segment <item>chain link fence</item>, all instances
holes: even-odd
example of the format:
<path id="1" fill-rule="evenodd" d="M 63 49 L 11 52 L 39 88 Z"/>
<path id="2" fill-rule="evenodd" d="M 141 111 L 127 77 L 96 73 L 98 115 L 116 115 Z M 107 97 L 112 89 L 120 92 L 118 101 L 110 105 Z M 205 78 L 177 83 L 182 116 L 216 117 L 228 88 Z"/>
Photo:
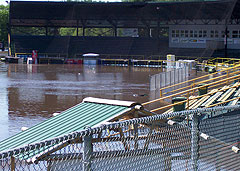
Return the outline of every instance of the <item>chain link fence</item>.
<path id="1" fill-rule="evenodd" d="M 240 106 L 227 106 L 225 107 L 219 107 L 208 109 L 199 109 L 152 116 L 116 122 L 99 126 L 94 128 L 87 128 L 84 130 L 34 144 L 30 144 L 0 153 L 0 170 L 6 171 L 11 170 L 22 171 L 31 170 L 61 171 L 66 170 L 165 170 L 240 170 L 239 142 L 240 140 L 240 117 L 239 112 Z M 177 122 L 179 117 L 184 118 L 183 122 Z"/>

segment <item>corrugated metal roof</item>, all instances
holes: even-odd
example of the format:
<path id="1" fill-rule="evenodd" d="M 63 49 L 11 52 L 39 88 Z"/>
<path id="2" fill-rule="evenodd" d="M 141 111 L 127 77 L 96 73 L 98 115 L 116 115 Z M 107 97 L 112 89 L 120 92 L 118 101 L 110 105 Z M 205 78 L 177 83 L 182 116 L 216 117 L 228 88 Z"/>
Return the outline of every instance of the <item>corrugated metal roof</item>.
<path id="1" fill-rule="evenodd" d="M 7 139 L 0 142 L 0 152 L 11 149 L 19 147 L 33 143 L 42 141 L 47 139 L 52 138 L 59 136 L 76 131 L 82 130 L 87 126 L 93 127 L 105 121 L 107 121 L 115 116 L 117 116 L 121 113 L 127 112 L 130 108 L 123 106 L 102 104 L 98 104 L 94 103 L 85 102 L 77 105 L 63 112 L 58 115 L 47 120 L 34 126 Z"/>

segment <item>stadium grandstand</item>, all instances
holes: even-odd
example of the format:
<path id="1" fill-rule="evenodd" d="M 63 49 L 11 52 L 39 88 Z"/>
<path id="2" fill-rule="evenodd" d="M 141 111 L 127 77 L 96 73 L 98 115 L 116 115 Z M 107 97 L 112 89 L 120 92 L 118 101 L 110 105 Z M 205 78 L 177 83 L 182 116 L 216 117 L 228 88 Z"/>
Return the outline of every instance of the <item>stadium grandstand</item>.
<path id="1" fill-rule="evenodd" d="M 240 4 L 240 0 L 211 0 L 207 1 L 162 2 L 153 3 L 149 2 L 120 2 L 110 3 L 96 2 L 92 3 L 80 2 L 56 2 L 10 1 L 9 32 L 9 44 L 11 55 L 14 56 L 25 57 L 24 54 L 31 54 L 33 50 L 37 50 L 40 57 L 45 55 L 49 57 L 76 58 L 86 53 L 96 53 L 102 55 L 123 55 L 127 56 L 136 55 L 141 55 L 145 57 L 164 56 L 168 54 L 173 54 L 177 56 L 194 57 L 238 57 L 240 53 L 240 16 L 239 12 Z M 64 29 L 67 32 L 66 28 L 75 32 L 70 34 L 63 33 Z"/>

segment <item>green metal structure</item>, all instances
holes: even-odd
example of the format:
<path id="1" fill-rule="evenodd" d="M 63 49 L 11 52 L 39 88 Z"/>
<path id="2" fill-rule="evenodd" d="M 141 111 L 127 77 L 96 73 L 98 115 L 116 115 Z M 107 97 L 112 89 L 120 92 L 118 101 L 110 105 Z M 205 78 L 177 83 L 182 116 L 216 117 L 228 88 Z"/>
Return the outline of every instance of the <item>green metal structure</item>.
<path id="1" fill-rule="evenodd" d="M 82 103 L 76 105 L 71 108 L 66 110 L 55 116 L 49 119 L 30 128 L 0 142 L 0 152 L 16 148 L 19 148 L 30 144 L 39 142 L 56 137 L 65 135 L 76 131 L 80 131 L 88 128 L 98 126 L 102 124 L 106 124 L 109 121 L 113 119 L 121 116 L 133 110 L 135 105 L 139 105 L 137 103 L 131 102 L 112 100 L 101 99 L 95 98 L 85 98 Z"/>

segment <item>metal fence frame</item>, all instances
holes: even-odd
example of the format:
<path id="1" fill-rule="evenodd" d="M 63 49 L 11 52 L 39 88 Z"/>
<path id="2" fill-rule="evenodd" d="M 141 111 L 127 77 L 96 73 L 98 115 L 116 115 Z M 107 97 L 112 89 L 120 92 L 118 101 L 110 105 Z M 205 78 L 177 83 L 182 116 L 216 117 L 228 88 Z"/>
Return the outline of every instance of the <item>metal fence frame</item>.
<path id="1" fill-rule="evenodd" d="M 15 159 L 13 156 L 19 155 L 21 153 L 27 152 L 31 150 L 42 148 L 52 144 L 68 142 L 73 141 L 77 138 L 82 138 L 83 142 L 82 146 L 83 150 L 81 155 L 76 157 L 80 157 L 82 162 L 80 162 L 82 170 L 92 170 L 91 165 L 93 159 L 97 157 L 103 157 L 107 155 L 111 158 L 115 152 L 93 152 L 93 146 L 92 142 L 93 134 L 98 134 L 104 130 L 111 129 L 116 129 L 121 128 L 132 125 L 136 125 L 147 124 L 155 122 L 164 121 L 170 125 L 180 125 L 182 124 L 168 118 L 173 118 L 177 117 L 186 116 L 187 118 L 191 117 L 191 123 L 188 128 L 191 135 L 191 144 L 189 158 L 191 162 L 191 170 L 198 170 L 199 151 L 199 138 L 201 137 L 207 140 L 211 139 L 215 140 L 215 138 L 200 132 L 199 127 L 199 120 L 203 114 L 217 112 L 219 116 L 219 114 L 227 113 L 231 111 L 237 111 L 240 109 L 240 105 L 235 106 L 228 106 L 209 108 L 204 108 L 171 113 L 138 118 L 107 124 L 92 128 L 88 128 L 82 131 L 75 132 L 51 139 L 44 141 L 32 144 L 26 145 L 22 147 L 13 149 L 0 153 L 0 161 L 1 165 L 5 160 L 9 165 L 7 170 L 15 170 L 15 167 L 19 167 L 15 163 Z M 166 164 L 163 164 L 163 170 L 169 170 L 173 169 L 171 166 L 172 159 L 171 158 L 171 152 L 166 148 L 155 149 L 155 153 L 163 154 L 163 162 Z M 149 149 L 145 150 L 137 149 L 129 150 L 120 152 L 119 150 L 116 154 L 124 156 L 125 155 L 139 156 L 140 155 L 146 155 L 146 157 L 151 157 L 152 151 Z M 238 153 L 240 149 L 236 146 L 223 142 L 225 147 L 231 146 L 234 153 Z M 138 141 L 138 137 L 135 137 L 134 141 Z M 181 156 L 177 156 L 174 158 L 181 158 Z M 32 162 L 33 165 L 38 163 Z"/>

